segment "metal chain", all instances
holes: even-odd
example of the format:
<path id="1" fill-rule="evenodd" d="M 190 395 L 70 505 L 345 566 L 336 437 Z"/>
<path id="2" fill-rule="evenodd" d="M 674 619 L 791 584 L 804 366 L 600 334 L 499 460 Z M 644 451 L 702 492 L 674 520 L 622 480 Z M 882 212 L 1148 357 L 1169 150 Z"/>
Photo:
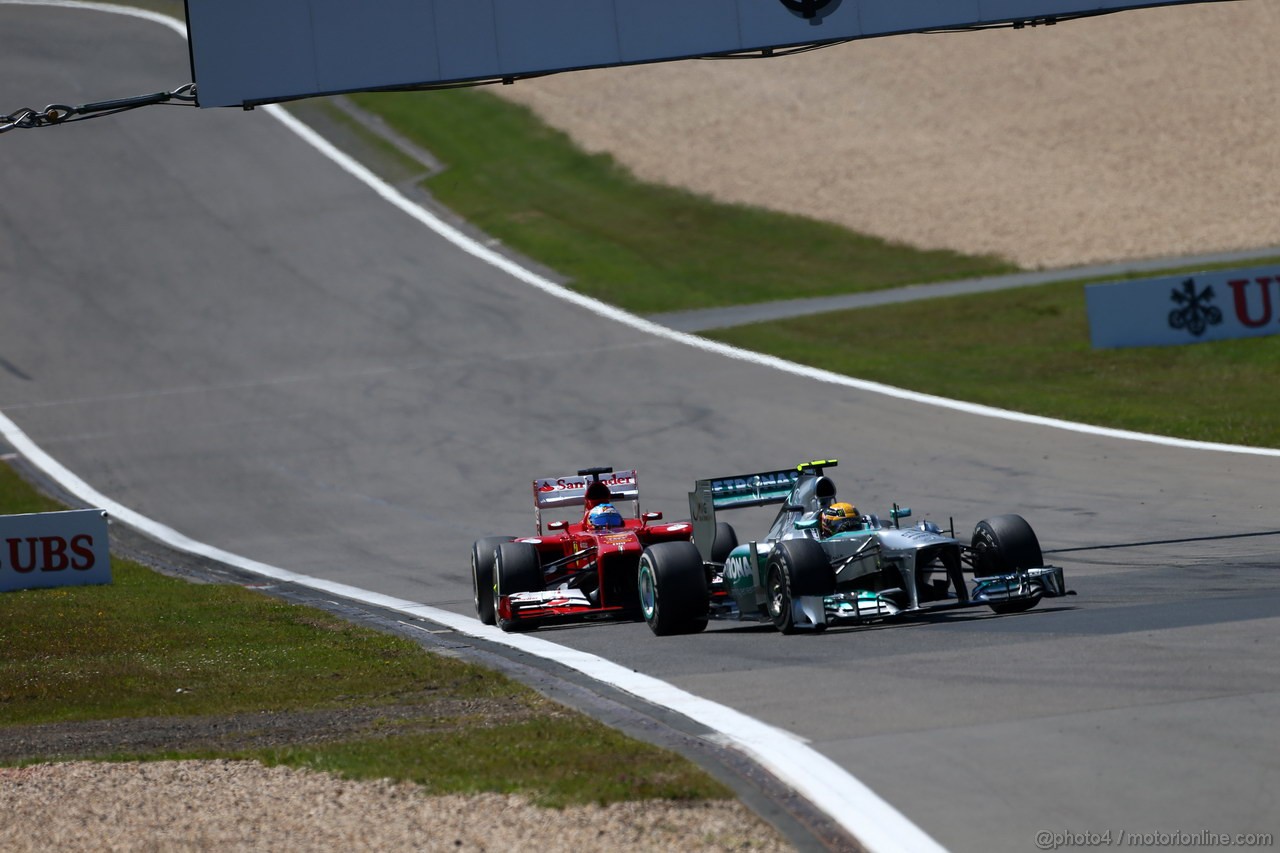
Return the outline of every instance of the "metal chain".
<path id="1" fill-rule="evenodd" d="M 0 133 L 20 128 L 24 129 L 50 126 L 100 117 L 144 106 L 176 102 L 180 105 L 194 106 L 196 99 L 195 83 L 189 83 L 168 92 L 161 92 L 129 98 L 98 102 L 74 106 L 53 103 L 40 112 L 27 107 L 7 115 L 0 115 Z"/>

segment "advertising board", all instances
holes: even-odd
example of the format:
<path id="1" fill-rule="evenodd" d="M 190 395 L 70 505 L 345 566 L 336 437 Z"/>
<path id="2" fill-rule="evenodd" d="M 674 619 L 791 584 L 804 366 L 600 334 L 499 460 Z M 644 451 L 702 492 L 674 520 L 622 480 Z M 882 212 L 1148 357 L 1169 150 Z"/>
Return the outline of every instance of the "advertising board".
<path id="1" fill-rule="evenodd" d="M 1188 274 L 1086 286 L 1086 300 L 1092 347 L 1097 348 L 1173 345 L 1278 334 L 1280 328 L 1280 267 L 1257 267 Z"/>
<path id="2" fill-rule="evenodd" d="M 111 583 L 107 514 L 101 510 L 89 509 L 57 512 L 0 516 L 0 591 L 63 586 Z"/>

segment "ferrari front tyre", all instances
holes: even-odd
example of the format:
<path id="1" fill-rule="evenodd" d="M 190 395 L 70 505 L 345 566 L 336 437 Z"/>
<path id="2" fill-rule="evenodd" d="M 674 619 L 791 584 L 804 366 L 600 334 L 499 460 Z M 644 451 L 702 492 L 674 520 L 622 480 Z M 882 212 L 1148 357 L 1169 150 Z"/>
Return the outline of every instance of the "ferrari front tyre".
<path id="1" fill-rule="evenodd" d="M 643 551 L 639 560 L 637 582 L 641 613 L 654 634 L 660 636 L 696 633 L 703 631 L 707 626 L 710 607 L 710 597 L 706 574 L 699 551 L 690 541 L 656 543 Z"/>
<path id="2" fill-rule="evenodd" d="M 494 607 L 495 561 L 497 548 L 502 544 L 510 542 L 515 538 L 492 536 L 482 538 L 473 543 L 471 555 L 471 562 L 473 589 L 473 599 L 478 617 L 483 624 L 494 625 L 496 619 Z"/>
<path id="3" fill-rule="evenodd" d="M 496 550 L 494 568 L 496 581 L 492 594 L 492 603 L 498 627 L 507 632 L 519 630 L 522 626 L 517 619 L 503 617 L 500 610 L 499 601 L 501 597 L 520 592 L 539 591 L 543 589 L 543 575 L 536 546 L 526 543 L 506 542 L 499 545 Z"/>
<path id="4" fill-rule="evenodd" d="M 825 596 L 835 592 L 834 572 L 825 551 L 817 541 L 809 539 L 793 539 L 778 542 L 770 555 L 766 565 L 766 592 L 768 613 L 775 627 L 783 634 L 792 634 L 801 628 L 794 620 L 794 599 L 804 596 Z M 825 621 L 809 626 L 816 631 L 825 630 Z"/>

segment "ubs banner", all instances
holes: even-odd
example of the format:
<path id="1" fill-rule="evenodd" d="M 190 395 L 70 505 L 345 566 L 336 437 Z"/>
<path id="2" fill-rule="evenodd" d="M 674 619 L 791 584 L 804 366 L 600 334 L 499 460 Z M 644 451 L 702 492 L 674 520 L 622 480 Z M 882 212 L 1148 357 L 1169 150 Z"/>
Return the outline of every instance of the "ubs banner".
<path id="1" fill-rule="evenodd" d="M 106 513 L 101 510 L 92 509 L 47 513 L 0 516 L 0 591 L 61 586 L 111 583 L 111 574 Z"/>
<path id="2" fill-rule="evenodd" d="M 1093 348 L 1170 345 L 1277 334 L 1280 328 L 1280 267 L 1260 268 L 1228 270 L 1086 286 L 1086 300 Z"/>

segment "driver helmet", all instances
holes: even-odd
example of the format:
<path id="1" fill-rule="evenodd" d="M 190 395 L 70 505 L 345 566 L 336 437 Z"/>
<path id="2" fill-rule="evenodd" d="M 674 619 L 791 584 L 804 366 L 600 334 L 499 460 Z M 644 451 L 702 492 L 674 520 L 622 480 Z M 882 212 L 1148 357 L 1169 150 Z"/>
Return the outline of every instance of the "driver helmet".
<path id="1" fill-rule="evenodd" d="M 621 513 L 610 503 L 601 503 L 591 508 L 587 517 L 589 525 L 599 528 L 622 527 L 624 523 Z"/>
<path id="2" fill-rule="evenodd" d="M 819 515 L 819 527 L 822 538 L 827 538 L 841 532 L 863 529 L 863 524 L 860 513 L 854 505 L 844 502 L 835 502 L 824 508 Z"/>

